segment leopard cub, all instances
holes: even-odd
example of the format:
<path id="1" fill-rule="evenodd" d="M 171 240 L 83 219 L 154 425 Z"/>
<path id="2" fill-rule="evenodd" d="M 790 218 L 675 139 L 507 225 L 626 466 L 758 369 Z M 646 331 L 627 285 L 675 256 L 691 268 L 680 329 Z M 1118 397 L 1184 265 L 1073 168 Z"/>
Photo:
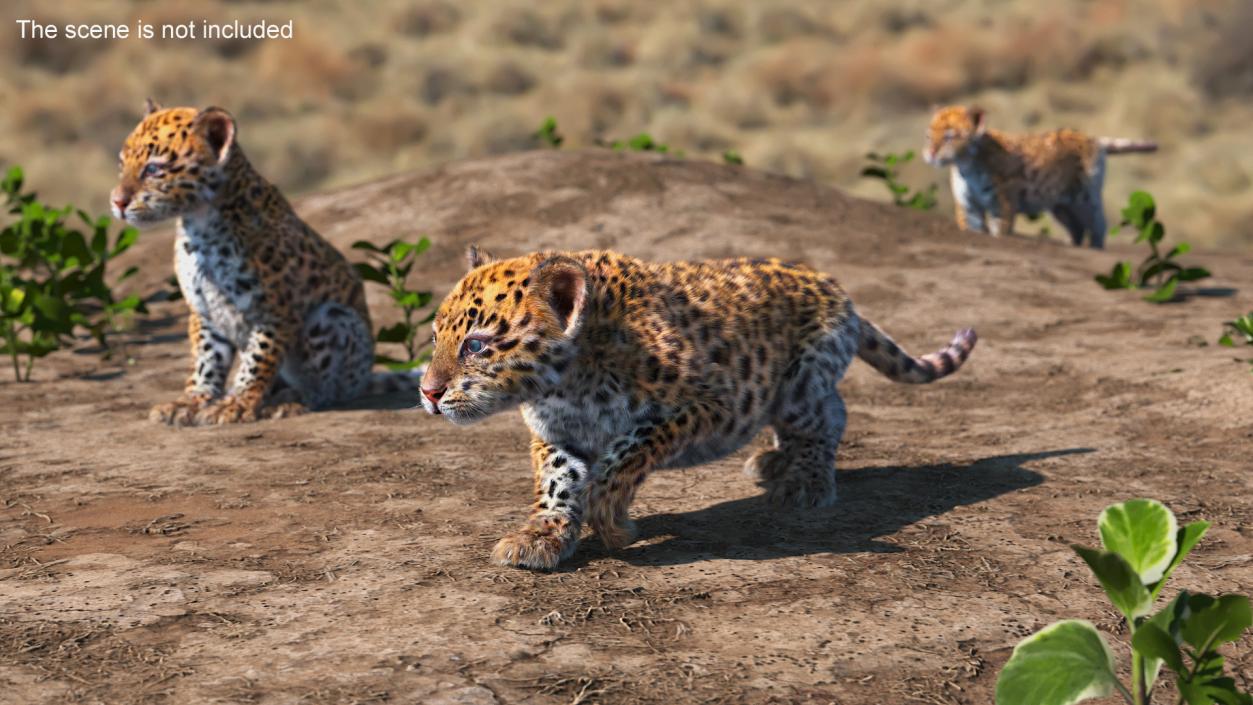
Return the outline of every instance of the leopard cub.
<path id="1" fill-rule="evenodd" d="M 1091 248 L 1103 248 L 1107 228 L 1102 197 L 1106 155 L 1157 151 L 1156 143 L 1118 138 L 1090 137 L 1069 128 L 1034 134 L 1012 134 L 988 128 L 982 108 L 949 105 L 934 113 L 928 130 L 922 157 L 937 167 L 951 166 L 951 185 L 957 211 L 956 216 L 959 227 L 996 235 L 1012 233 L 1015 217 L 1021 212 L 1033 218 L 1047 210 L 1067 229 L 1075 245 L 1081 245 L 1086 233 Z"/>
<path id="2" fill-rule="evenodd" d="M 265 417 L 288 415 L 348 400 L 368 390 L 383 391 L 404 386 L 402 376 L 372 375 L 373 335 L 361 280 L 344 256 L 300 219 L 279 190 L 252 167 L 236 137 L 236 120 L 222 108 L 162 108 L 149 101 L 147 114 L 127 139 L 120 153 L 120 180 L 111 195 L 114 215 L 132 224 L 145 225 L 176 217 L 175 267 L 180 288 L 190 308 L 189 329 L 193 370 L 179 399 L 152 408 L 152 420 L 176 425 L 245 422 Z M 227 379 L 237 357 L 239 365 L 229 388 Z"/>
<path id="3" fill-rule="evenodd" d="M 765 425 L 774 428 L 774 447 L 756 453 L 746 465 L 773 503 L 795 507 L 827 507 L 836 501 L 835 454 L 846 424 L 846 412 L 837 385 L 855 356 L 897 383 L 929 383 L 957 371 L 976 344 L 974 330 L 963 330 L 941 351 L 919 357 L 908 355 L 879 328 L 858 314 L 836 281 L 806 266 L 773 259 L 740 259 L 656 264 L 607 251 L 543 252 L 497 261 L 472 248 L 470 271 L 441 304 L 434 320 L 435 348 L 422 382 L 425 410 L 464 425 L 519 405 L 530 432 L 535 497 L 527 523 L 497 543 L 493 558 L 506 565 L 550 570 L 574 551 L 585 518 L 609 548 L 624 548 L 636 535 L 627 511 L 638 487 L 653 470 L 691 466 L 724 457 L 750 442 Z"/>

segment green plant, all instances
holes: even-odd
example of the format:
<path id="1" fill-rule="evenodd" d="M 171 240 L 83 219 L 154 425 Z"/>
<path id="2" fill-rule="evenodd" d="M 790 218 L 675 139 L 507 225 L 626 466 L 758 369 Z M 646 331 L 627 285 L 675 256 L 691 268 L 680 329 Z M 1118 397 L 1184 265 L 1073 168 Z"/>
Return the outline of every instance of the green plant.
<path id="1" fill-rule="evenodd" d="M 1231 347 L 1237 347 L 1237 341 L 1242 341 L 1244 345 L 1253 345 L 1253 312 L 1230 321 L 1224 322 L 1224 332 L 1218 341 L 1220 345 Z M 1247 361 L 1253 366 L 1253 358 Z"/>
<path id="2" fill-rule="evenodd" d="M 642 151 L 648 151 L 660 153 L 669 153 L 681 158 L 685 153 L 681 150 L 671 150 L 669 145 L 655 141 L 649 133 L 640 133 L 626 140 L 615 140 L 609 143 L 609 147 L 615 150 Z"/>
<path id="3" fill-rule="evenodd" d="M 417 258 L 430 247 L 430 239 L 423 237 L 414 243 L 394 240 L 380 247 L 364 240 L 355 242 L 351 248 L 364 251 L 369 261 L 353 264 L 362 279 L 387 287 L 393 300 L 402 312 L 403 320 L 392 326 L 381 327 L 377 334 L 377 342 L 401 344 L 407 357 L 401 359 L 377 353 L 375 361 L 395 371 L 411 370 L 429 359 L 425 336 L 421 336 L 421 328 L 433 320 L 435 314 L 433 310 L 419 319 L 419 311 L 432 301 L 432 292 L 407 289 L 407 280 Z"/>
<path id="4" fill-rule="evenodd" d="M 1175 674 L 1179 705 L 1252 705 L 1253 697 L 1238 690 L 1233 679 L 1223 674 L 1223 659 L 1216 647 L 1238 639 L 1253 621 L 1248 598 L 1240 595 L 1211 596 L 1183 591 L 1158 612 L 1149 614 L 1167 579 L 1208 530 L 1209 523 L 1201 520 L 1179 528 L 1174 514 L 1157 500 L 1137 499 L 1110 506 L 1101 513 L 1098 524 L 1103 549 L 1072 545 L 1072 549 L 1086 562 L 1129 627 L 1131 654 L 1131 685 L 1129 689 L 1117 678 L 1114 657 L 1104 637 L 1087 621 L 1070 619 L 1056 622 L 1019 643 L 997 680 L 996 705 L 1065 705 L 1118 692 L 1129 705 L 1150 704 L 1161 668 L 1166 667 Z"/>
<path id="5" fill-rule="evenodd" d="M 902 154 L 888 153 L 883 155 L 873 152 L 867 154 L 866 159 L 871 163 L 861 169 L 860 176 L 881 181 L 890 192 L 895 205 L 920 210 L 930 210 L 937 205 L 936 193 L 937 185 L 933 182 L 924 190 L 914 190 L 911 194 L 911 187 L 900 181 L 899 167 L 913 160 L 915 156 L 914 150 L 909 150 Z"/>
<path id="6" fill-rule="evenodd" d="M 1115 264 L 1108 275 L 1096 275 L 1095 280 L 1108 290 L 1121 289 L 1152 288 L 1153 292 L 1143 297 L 1147 302 L 1164 303 L 1176 299 L 1178 283 L 1199 280 L 1210 276 L 1210 272 L 1202 267 L 1186 267 L 1176 261 L 1176 257 L 1190 251 L 1190 245 L 1183 241 L 1164 253 L 1159 247 L 1165 236 L 1165 226 L 1155 217 L 1156 209 L 1154 198 L 1146 191 L 1136 191 L 1130 195 L 1128 206 L 1122 210 L 1122 222 L 1110 232 L 1115 235 L 1122 227 L 1130 226 L 1138 232 L 1134 243 L 1147 242 L 1150 252 L 1135 270 L 1130 262 L 1120 261 Z"/>
<path id="7" fill-rule="evenodd" d="M 11 358 L 16 381 L 29 381 L 35 360 L 71 343 L 77 329 L 87 332 L 108 351 L 107 334 L 116 329 L 120 317 L 135 312 L 146 312 L 142 299 L 136 295 L 117 298 L 112 287 L 136 273 L 136 267 L 129 268 L 111 284 L 106 279 L 108 262 L 129 248 L 139 236 L 133 227 L 124 227 L 110 243 L 111 219 L 105 216 L 93 219 L 83 211 L 67 206 L 58 210 L 40 202 L 34 192 L 23 192 L 23 172 L 16 166 L 10 169 L 0 184 L 9 214 L 17 218 L 0 231 L 0 350 Z M 74 214 L 87 228 L 79 231 L 66 222 Z"/>
<path id="8" fill-rule="evenodd" d="M 1234 347 L 1237 340 L 1241 340 L 1245 345 L 1253 345 L 1253 312 L 1230 321 L 1224 322 L 1224 333 L 1219 340 L 1219 344 L 1229 347 Z"/>
<path id="9" fill-rule="evenodd" d="M 723 152 L 723 159 L 724 163 L 732 165 L 744 165 L 744 160 L 738 151 L 734 149 L 729 149 Z"/>
<path id="10" fill-rule="evenodd" d="M 565 139 L 562 135 L 558 133 L 558 127 L 555 117 L 549 116 L 544 120 L 539 129 L 533 133 L 533 137 L 545 145 L 556 150 L 560 148 Z"/>

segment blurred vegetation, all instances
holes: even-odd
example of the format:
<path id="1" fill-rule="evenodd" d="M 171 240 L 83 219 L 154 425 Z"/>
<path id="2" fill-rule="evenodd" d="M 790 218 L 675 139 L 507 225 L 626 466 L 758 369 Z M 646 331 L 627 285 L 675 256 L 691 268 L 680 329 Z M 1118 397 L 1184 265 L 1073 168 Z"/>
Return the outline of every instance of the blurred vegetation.
<path id="1" fill-rule="evenodd" d="M 57 209 L 39 201 L 35 193 L 23 190 L 23 171 L 17 166 L 10 168 L 0 185 L 11 220 L 0 233 L 0 351 L 11 359 L 15 381 L 29 381 L 36 360 L 73 343 L 77 334 L 87 334 L 109 351 L 107 336 L 130 314 L 147 312 L 139 295 L 119 296 L 113 288 L 137 272 L 132 266 L 110 282 L 108 264 L 136 241 L 139 232 L 132 227 L 124 227 L 110 240 L 111 219 L 106 216 L 95 218 L 72 206 Z M 85 228 L 81 230 L 70 224 L 76 219 Z"/>
<path id="2" fill-rule="evenodd" d="M 902 154 L 888 153 L 882 155 L 872 152 L 866 155 L 869 164 L 861 170 L 860 175 L 864 178 L 881 181 L 888 190 L 895 205 L 920 210 L 932 210 L 937 204 L 937 184 L 931 183 L 925 189 L 913 190 L 908 184 L 902 183 L 900 175 L 900 167 L 914 159 L 915 155 L 914 150 L 908 150 Z"/>
<path id="3" fill-rule="evenodd" d="M 628 0 L 560 0 L 530 5 L 472 0 L 379 0 L 360 13 L 353 4 L 151 0 L 111 0 L 72 4 L 11 0 L 11 14 L 58 23 L 142 18 L 152 24 L 196 19 L 296 20 L 298 35 L 289 41 L 85 42 L 18 40 L 14 31 L 0 34 L 0 94 L 14 96 L 0 116 L 0 161 L 21 162 L 46 199 L 104 210 L 119 144 L 140 117 L 147 94 L 167 105 L 223 105 L 240 118 L 240 141 L 265 175 L 292 195 L 360 182 L 403 170 L 534 147 L 534 117 L 559 114 L 566 146 L 645 133 L 696 158 L 718 159 L 730 148 L 755 167 L 876 196 L 881 186 L 857 177 L 866 146 L 919 149 L 932 103 L 984 104 L 1002 129 L 1017 131 L 1072 126 L 1094 134 L 1151 138 L 1164 145 L 1162 154 L 1111 161 L 1106 183 L 1110 194 L 1148 189 L 1194 245 L 1253 243 L 1253 148 L 1250 44 L 1241 38 L 1253 5 L 1239 0 L 1153 0 L 1060 0 L 1053 2 L 958 0 L 942 5 L 894 0 L 645 3 Z M 924 184 L 926 167 L 915 163 L 901 173 L 905 181 Z M 938 208 L 949 208 L 949 191 L 941 184 Z"/>
<path id="4" fill-rule="evenodd" d="M 380 247 L 366 240 L 354 242 L 352 248 L 366 253 L 367 261 L 354 264 L 359 275 L 366 281 L 373 282 L 387 288 L 392 300 L 401 311 L 403 320 L 391 326 L 381 327 L 376 334 L 378 343 L 400 345 L 406 357 L 400 358 L 377 352 L 374 360 L 394 371 L 408 371 L 416 368 L 429 359 L 430 351 L 423 333 L 436 314 L 433 309 L 423 317 L 419 312 L 432 302 L 432 292 L 408 288 L 407 281 L 418 256 L 427 251 L 431 244 L 428 238 L 422 237 L 414 243 L 396 239 Z"/>
<path id="5" fill-rule="evenodd" d="M 1183 241 L 1164 252 L 1160 247 L 1166 233 L 1165 227 L 1156 217 L 1156 203 L 1152 196 L 1143 190 L 1131 193 L 1127 207 L 1122 210 L 1122 222 L 1110 232 L 1116 235 L 1122 228 L 1131 227 L 1136 231 L 1135 243 L 1145 243 L 1150 250 L 1138 267 L 1127 261 L 1117 262 L 1108 275 L 1096 275 L 1095 279 L 1106 289 L 1133 289 L 1150 288 L 1155 291 L 1143 297 L 1147 302 L 1164 303 L 1178 299 L 1178 285 L 1182 282 L 1190 282 L 1209 277 L 1210 273 L 1206 268 L 1185 266 L 1177 261 L 1177 257 L 1190 251 L 1190 245 Z"/>

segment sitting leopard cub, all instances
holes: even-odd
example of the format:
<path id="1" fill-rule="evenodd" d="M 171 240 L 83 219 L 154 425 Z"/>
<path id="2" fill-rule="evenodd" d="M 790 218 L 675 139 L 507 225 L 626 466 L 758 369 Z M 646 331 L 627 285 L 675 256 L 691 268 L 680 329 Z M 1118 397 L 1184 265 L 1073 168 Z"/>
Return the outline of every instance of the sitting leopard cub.
<path id="1" fill-rule="evenodd" d="M 984 111 L 976 107 L 952 106 L 938 110 L 931 120 L 923 153 L 925 161 L 937 166 L 951 166 L 951 184 L 960 227 L 996 235 L 1012 233 L 1016 215 L 1023 212 L 1033 218 L 1048 210 L 1068 230 L 1075 245 L 1081 245 L 1086 232 L 1092 248 L 1103 248 L 1107 228 L 1102 197 L 1106 155 L 1156 151 L 1155 143 L 1117 138 L 1089 137 L 1075 130 L 1064 129 L 1038 134 L 1014 135 L 987 128 Z"/>
<path id="2" fill-rule="evenodd" d="M 912 358 L 871 322 L 858 316 L 836 281 L 807 267 L 772 259 L 653 264 L 610 252 L 539 253 L 493 262 L 471 247 L 468 273 L 441 304 L 434 320 L 435 348 L 422 382 L 425 409 L 465 425 L 520 404 L 529 429 L 536 496 L 527 524 L 495 545 L 494 560 L 506 565 L 550 570 L 574 551 L 585 516 L 609 549 L 624 547 L 635 539 L 628 508 L 638 487 L 654 469 L 690 466 L 724 457 L 752 440 L 765 424 L 774 427 L 775 448 L 757 453 L 746 464 L 772 502 L 792 506 L 829 506 L 836 498 L 835 458 L 847 416 L 836 386 L 855 354 L 893 381 L 926 384 L 960 368 L 977 341 L 973 330 L 962 330 L 943 351 Z"/>
<path id="3" fill-rule="evenodd" d="M 254 170 L 236 139 L 236 121 L 224 109 L 162 108 L 149 101 L 147 114 L 126 140 L 121 152 L 120 182 L 111 195 L 114 215 L 141 226 L 178 216 L 175 263 L 180 288 L 190 307 L 189 330 L 194 367 L 181 398 L 152 408 L 152 420 L 178 425 L 240 422 L 291 414 L 348 400 L 362 393 L 373 382 L 396 385 L 393 379 L 372 378 L 373 348 L 370 319 L 360 279 L 345 258 L 298 217 L 279 190 Z M 279 377 L 288 387 L 286 396 L 297 399 L 277 404 L 270 394 Z M 229 394 L 225 383 L 238 351 L 240 360 Z"/>

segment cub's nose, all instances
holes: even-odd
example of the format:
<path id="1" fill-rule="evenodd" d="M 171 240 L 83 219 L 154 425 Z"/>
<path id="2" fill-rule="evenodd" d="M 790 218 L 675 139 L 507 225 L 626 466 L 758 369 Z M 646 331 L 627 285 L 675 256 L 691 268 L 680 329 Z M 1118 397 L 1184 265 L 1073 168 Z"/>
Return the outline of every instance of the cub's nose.
<path id="1" fill-rule="evenodd" d="M 438 402 L 447 389 L 444 386 L 436 389 L 423 388 L 421 391 L 426 398 L 431 402 L 435 415 L 440 413 L 438 406 Z"/>
<path id="2" fill-rule="evenodd" d="M 120 193 L 112 195 L 112 203 L 116 215 L 120 217 L 125 211 L 131 200 L 131 196 Z"/>

